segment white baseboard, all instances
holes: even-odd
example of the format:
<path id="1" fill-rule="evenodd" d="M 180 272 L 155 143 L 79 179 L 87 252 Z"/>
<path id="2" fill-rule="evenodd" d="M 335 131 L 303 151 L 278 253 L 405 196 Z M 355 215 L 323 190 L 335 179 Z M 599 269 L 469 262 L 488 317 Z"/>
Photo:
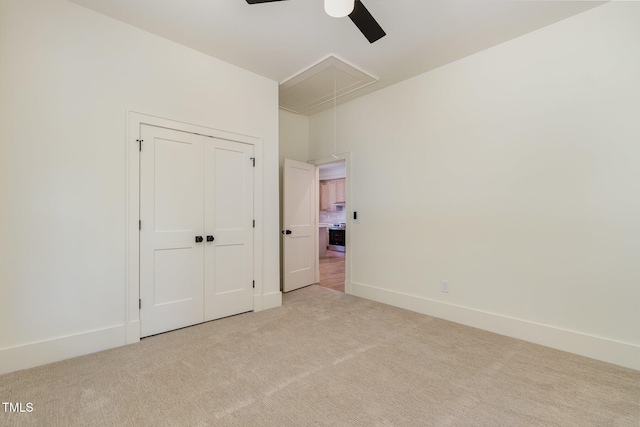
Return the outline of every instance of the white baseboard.
<path id="1" fill-rule="evenodd" d="M 262 310 L 264 310 L 277 307 L 282 305 L 282 292 L 280 291 L 262 295 Z"/>
<path id="2" fill-rule="evenodd" d="M 351 282 L 351 291 L 353 295 L 469 326 L 576 354 L 640 371 L 640 346 L 541 324 L 437 301 L 413 295 L 382 289 L 359 283 Z"/>
<path id="3" fill-rule="evenodd" d="M 141 336 L 140 327 L 140 320 L 134 320 L 128 322 L 126 326 L 126 344 L 130 344 L 135 343 L 140 341 L 140 334 Z"/>
<path id="4" fill-rule="evenodd" d="M 256 312 L 263 310 L 263 300 L 262 295 L 254 295 L 253 298 L 253 311 Z"/>
<path id="5" fill-rule="evenodd" d="M 0 350 L 0 374 L 7 373 L 30 368 L 75 357 L 124 345 L 125 341 L 125 325 L 113 327 L 76 334 Z"/>

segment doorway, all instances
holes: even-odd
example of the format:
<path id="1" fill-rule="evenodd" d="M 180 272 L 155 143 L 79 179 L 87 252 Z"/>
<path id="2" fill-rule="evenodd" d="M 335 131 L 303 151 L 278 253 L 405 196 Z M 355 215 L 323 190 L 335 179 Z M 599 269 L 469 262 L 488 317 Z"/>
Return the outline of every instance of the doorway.
<path id="1" fill-rule="evenodd" d="M 320 164 L 318 168 L 318 200 L 319 248 L 318 255 L 319 277 L 318 285 L 341 292 L 345 292 L 346 273 L 347 243 L 347 238 L 350 228 L 347 224 L 347 185 L 346 160 L 334 161 L 332 162 Z"/>
<path id="2" fill-rule="evenodd" d="M 353 253 L 350 225 L 359 221 L 349 219 L 354 215 L 352 208 L 350 171 L 351 153 L 343 153 L 326 158 L 311 160 L 305 163 L 289 159 L 284 159 L 283 180 L 282 258 L 282 291 L 287 292 L 312 284 L 324 284 L 320 277 L 321 256 L 335 255 L 334 266 L 326 269 L 335 272 L 337 267 L 340 275 L 332 280 L 342 283 L 340 290 L 350 295 L 351 290 L 350 259 Z M 342 199 L 333 201 L 336 205 L 335 209 L 321 209 L 320 204 L 322 190 L 319 186 L 321 165 L 340 163 L 344 171 L 341 176 L 323 176 L 327 181 L 342 179 L 342 186 L 335 183 L 328 189 L 336 195 L 342 195 Z M 338 228 L 343 227 L 342 240 L 343 250 L 338 253 L 326 253 L 329 243 L 329 228 Z M 321 223 L 320 216 L 321 210 L 329 213 L 322 215 L 323 220 L 331 223 Z M 310 269 L 313 273 L 311 277 L 306 277 Z M 304 278 L 298 274 L 304 272 Z M 341 216 L 336 216 L 339 209 Z M 307 168 L 312 175 L 308 175 Z"/>

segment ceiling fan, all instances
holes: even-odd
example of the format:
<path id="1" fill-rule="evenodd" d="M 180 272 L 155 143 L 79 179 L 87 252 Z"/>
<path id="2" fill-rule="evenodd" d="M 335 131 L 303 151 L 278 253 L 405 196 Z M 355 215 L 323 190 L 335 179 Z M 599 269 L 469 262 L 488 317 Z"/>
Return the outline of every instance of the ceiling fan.
<path id="1" fill-rule="evenodd" d="M 360 0 L 324 0 L 325 10 L 331 17 L 341 17 L 348 16 L 368 40 L 371 43 L 373 43 L 386 35 L 385 31 L 381 27 L 366 8 Z M 284 0 L 246 0 L 248 4 L 254 4 L 271 2 Z"/>

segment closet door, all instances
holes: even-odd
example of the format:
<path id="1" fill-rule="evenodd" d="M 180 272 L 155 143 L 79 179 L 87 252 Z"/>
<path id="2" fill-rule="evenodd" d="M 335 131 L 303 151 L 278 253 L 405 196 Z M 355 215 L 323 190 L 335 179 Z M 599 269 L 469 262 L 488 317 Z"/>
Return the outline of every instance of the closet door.
<path id="1" fill-rule="evenodd" d="M 142 337 L 198 323 L 204 321 L 203 292 L 203 262 L 205 242 L 196 242 L 196 236 L 203 236 L 204 212 L 204 137 L 179 131 L 143 125 L 141 129 L 142 148 L 140 155 L 140 286 L 141 306 L 140 313 Z"/>
<path id="2" fill-rule="evenodd" d="M 253 145 L 207 137 L 205 143 L 205 178 L 204 182 L 205 200 L 205 229 L 210 241 L 205 242 L 205 283 L 204 287 L 205 303 L 205 320 L 211 320 L 253 310 L 253 171 Z"/>

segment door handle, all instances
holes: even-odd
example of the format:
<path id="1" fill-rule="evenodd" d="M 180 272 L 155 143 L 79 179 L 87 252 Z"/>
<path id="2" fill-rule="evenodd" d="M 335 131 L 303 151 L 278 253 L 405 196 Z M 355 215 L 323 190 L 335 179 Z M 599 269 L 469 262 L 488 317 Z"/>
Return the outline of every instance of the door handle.
<path id="1" fill-rule="evenodd" d="M 282 233 L 283 234 L 289 235 L 293 233 L 292 232 L 291 230 L 283 230 Z"/>
<path id="2" fill-rule="evenodd" d="M 206 240 L 208 242 L 213 242 L 214 240 L 214 236 L 210 235 L 207 235 Z"/>
<path id="3" fill-rule="evenodd" d="M 196 236 L 195 238 L 195 242 L 198 243 L 203 242 L 203 237 L 201 236 Z"/>

